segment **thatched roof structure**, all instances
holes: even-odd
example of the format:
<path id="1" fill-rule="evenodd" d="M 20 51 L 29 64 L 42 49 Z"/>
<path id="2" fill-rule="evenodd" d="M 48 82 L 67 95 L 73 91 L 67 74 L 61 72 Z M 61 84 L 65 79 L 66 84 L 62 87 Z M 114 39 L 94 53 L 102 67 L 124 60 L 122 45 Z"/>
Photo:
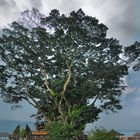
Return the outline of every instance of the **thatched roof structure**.
<path id="1" fill-rule="evenodd" d="M 9 133 L 5 132 L 0 132 L 0 137 L 9 137 L 11 135 Z"/>
<path id="2" fill-rule="evenodd" d="M 140 138 L 140 132 L 138 132 L 133 135 L 135 136 L 139 136 Z"/>
<path id="3" fill-rule="evenodd" d="M 123 136 L 124 134 L 118 132 L 112 129 L 110 132 L 111 133 L 116 136 Z"/>

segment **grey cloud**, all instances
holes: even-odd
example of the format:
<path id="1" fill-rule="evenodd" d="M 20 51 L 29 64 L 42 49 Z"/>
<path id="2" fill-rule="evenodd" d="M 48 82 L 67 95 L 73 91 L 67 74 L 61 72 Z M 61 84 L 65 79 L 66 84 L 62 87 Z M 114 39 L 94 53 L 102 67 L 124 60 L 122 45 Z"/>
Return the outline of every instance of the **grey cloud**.
<path id="1" fill-rule="evenodd" d="M 87 1 L 79 0 L 68 0 L 70 1 L 64 0 L 55 1 L 49 0 L 42 0 L 43 4 L 43 7 L 45 3 L 47 5 L 46 8 L 47 10 L 48 8 L 47 12 L 54 8 L 58 9 L 63 13 L 68 13 L 72 11 L 72 10 L 76 10 L 82 7 L 86 14 L 96 17 L 98 20 L 99 18 L 99 22 L 102 22 L 109 27 L 108 35 L 112 37 L 112 36 L 119 39 L 124 45 L 133 42 L 135 38 L 134 36 L 135 32 L 137 32 L 138 28 L 136 25 L 136 6 L 135 1 L 129 0 L 125 1 L 127 0 L 114 0 L 116 1 L 109 0 L 103 1 L 105 0 L 85 0 Z M 137 1 L 139 0 L 135 0 Z"/>
<path id="2" fill-rule="evenodd" d="M 10 16 L 13 17 L 15 13 L 15 12 L 17 9 L 16 4 L 14 0 L 0 0 L 0 7 L 1 19 L 5 21 L 2 22 L 5 22 L 6 18 L 8 20 Z"/>
<path id="3" fill-rule="evenodd" d="M 61 0 L 60 7 L 58 8 L 63 9 L 63 11 L 68 13 L 74 10 L 76 10 L 80 8 L 81 4 L 79 0 L 75 1 L 77 0 L 68 0 L 70 1 L 65 0 Z"/>
<path id="4" fill-rule="evenodd" d="M 136 25 L 136 1 L 138 1 L 139 0 L 134 1 L 130 0 L 118 0 L 114 1 L 110 0 L 105 0 L 107 1 L 102 0 L 96 1 L 95 0 L 89 5 L 93 5 L 93 8 L 94 6 L 93 12 L 95 8 L 95 11 L 98 10 L 102 19 L 100 20 L 103 21 L 109 28 L 109 32 L 108 30 L 109 36 L 117 37 L 122 43 L 127 44 L 130 42 L 132 42 L 134 39 L 134 35 L 136 31 L 137 33 L 138 28 Z"/>
<path id="5" fill-rule="evenodd" d="M 122 40 L 122 42 L 132 39 L 132 35 L 133 37 L 136 31 L 137 33 L 137 28 L 135 22 L 136 24 L 136 14 L 135 5 L 135 1 L 132 1 L 128 0 L 126 4 L 126 1 L 124 1 L 118 2 L 118 3 L 115 8 L 116 8 L 114 13 L 115 14 L 108 19 L 108 23 L 113 30 L 111 34 L 115 34 L 116 36 Z M 116 12 L 117 10 L 117 13 L 115 13 Z M 124 41 L 123 40 L 121 39 L 124 39 Z M 113 13 L 113 10 L 112 11 Z"/>
<path id="6" fill-rule="evenodd" d="M 5 0 L 0 0 L 0 9 L 4 9 L 9 10 L 9 8 L 12 9 L 10 8 L 15 8 L 16 4 L 14 0 L 9 0 L 11 1 Z"/>
<path id="7" fill-rule="evenodd" d="M 6 26 L 8 25 L 6 24 L 8 24 L 14 20 L 15 20 L 17 15 L 18 15 L 19 10 L 17 6 L 15 1 L 13 0 L 0 0 L 0 14 L 1 20 L 0 25 L 2 28 Z"/>
<path id="8" fill-rule="evenodd" d="M 42 1 L 40 0 L 30 0 L 31 2 L 32 7 L 34 7 L 40 9 L 42 6 Z"/>
<path id="9" fill-rule="evenodd" d="M 62 10 L 62 8 L 64 12 L 69 12 L 73 10 L 76 10 L 80 8 L 84 8 L 83 9 L 87 14 L 95 17 L 100 20 L 98 21 L 101 22 L 102 22 L 109 27 L 108 35 L 112 37 L 112 36 L 119 39 L 123 44 L 128 44 L 134 42 L 135 38 L 135 33 L 140 31 L 139 24 L 137 27 L 136 25 L 136 21 L 137 23 L 138 16 L 136 16 L 136 10 L 139 8 L 136 8 L 136 1 L 138 1 L 139 0 L 134 1 L 130 0 L 113 0 L 115 1 L 109 0 L 105 0 L 107 1 L 101 0 L 85 0 L 87 1 L 79 0 L 68 0 L 70 1 L 63 0 L 59 0 L 59 3 L 51 2 L 49 6 L 54 5 Z"/>
<path id="10" fill-rule="evenodd" d="M 61 13 L 69 14 L 70 12 L 74 10 L 79 10 L 77 9 L 81 8 L 81 6 L 83 2 L 80 1 L 82 0 L 56 0 L 58 1 L 54 0 L 42 0 L 43 6 L 44 11 L 48 13 L 49 12 L 53 9 L 57 9 L 60 10 Z"/>
<path id="11" fill-rule="evenodd" d="M 26 6 L 28 2 L 28 7 L 35 7 L 39 9 L 40 11 L 44 11 L 48 13 L 53 9 L 58 9 L 62 13 L 69 13 L 74 10 L 78 10 L 79 8 L 83 8 L 83 9 L 87 14 L 95 17 L 105 24 L 109 27 L 108 35 L 117 38 L 124 44 L 128 44 L 129 42 L 133 42 L 135 38 L 134 36 L 135 32 L 140 32 L 140 28 L 137 28 L 140 26 L 136 26 L 136 22 L 135 22 L 138 16 L 136 18 L 136 9 L 135 1 L 129 0 L 122 0 L 114 0 L 116 1 L 109 0 L 103 1 L 105 0 L 85 0 L 87 1 L 79 0 L 31 0 L 30 1 L 26 1 Z M 20 11 L 16 5 L 15 0 L 10 0 L 12 1 L 6 0 L 0 0 L 0 6 L 1 4 L 0 10 L 3 14 L 5 17 L 10 15 L 11 16 Z M 5 9 L 9 10 L 7 11 L 9 12 L 5 12 Z"/>

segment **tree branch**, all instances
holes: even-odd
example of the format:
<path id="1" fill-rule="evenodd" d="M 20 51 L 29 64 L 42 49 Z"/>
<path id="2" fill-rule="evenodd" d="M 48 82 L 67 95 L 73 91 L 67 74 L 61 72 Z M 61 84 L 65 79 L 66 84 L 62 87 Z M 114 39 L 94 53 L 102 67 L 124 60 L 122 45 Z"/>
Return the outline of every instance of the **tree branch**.
<path id="1" fill-rule="evenodd" d="M 69 66 L 66 60 L 66 64 L 68 68 L 68 76 L 66 81 L 63 87 L 62 95 L 63 93 L 63 96 L 67 88 L 69 82 L 71 78 L 72 72 L 71 73 L 72 62 Z"/>
<path id="2" fill-rule="evenodd" d="M 53 90 L 50 88 L 48 83 L 47 76 L 48 76 L 46 72 L 45 74 L 45 84 L 48 90 L 51 94 L 52 96 L 54 94 Z"/>
<path id="3" fill-rule="evenodd" d="M 95 103 L 99 97 L 99 93 L 95 98 L 94 100 L 91 104 L 91 106 L 95 104 Z"/>
<path id="4" fill-rule="evenodd" d="M 40 69 L 43 74 L 45 78 L 45 82 L 44 83 L 47 89 L 51 94 L 51 95 L 55 95 L 54 94 L 53 90 L 49 87 L 48 78 L 47 80 L 48 75 L 46 71 L 44 73 L 44 71 L 41 66 Z"/>
<path id="5" fill-rule="evenodd" d="M 36 108 L 37 108 L 37 104 L 31 99 L 33 98 L 29 98 L 36 104 L 34 104 L 27 98 L 23 96 L 20 97 L 25 100 L 31 105 Z"/>
<path id="6" fill-rule="evenodd" d="M 40 25 L 36 22 L 28 15 L 27 14 L 28 19 L 32 21 L 37 27 L 40 27 Z"/>

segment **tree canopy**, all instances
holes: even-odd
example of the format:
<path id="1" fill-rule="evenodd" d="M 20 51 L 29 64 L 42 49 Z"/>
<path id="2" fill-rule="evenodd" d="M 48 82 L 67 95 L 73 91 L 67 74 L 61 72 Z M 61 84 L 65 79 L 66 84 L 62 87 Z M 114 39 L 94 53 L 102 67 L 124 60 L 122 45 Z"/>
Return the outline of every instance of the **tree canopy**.
<path id="1" fill-rule="evenodd" d="M 31 11 L 25 11 L 22 16 L 25 18 L 11 23 L 9 28 L 3 29 L 3 33 L 0 39 L 0 57 L 2 64 L 0 64 L 0 76 L 1 80 L 0 93 L 5 102 L 18 102 L 22 100 L 26 100 L 38 110 L 38 117 L 44 117 L 48 125 L 53 123 L 62 124 L 69 127 L 72 130 L 83 130 L 86 123 L 91 123 L 98 119 L 99 113 L 105 110 L 110 110 L 114 111 L 121 108 L 120 102 L 119 98 L 125 86 L 123 82 L 123 77 L 128 74 L 127 67 L 121 58 L 122 53 L 122 45 L 120 45 L 119 41 L 113 38 L 107 38 L 106 34 L 108 29 L 104 24 L 99 23 L 96 18 L 86 15 L 81 9 L 71 12 L 68 16 L 61 14 L 56 9 L 52 10 L 48 16 L 41 15 L 38 10 L 34 9 Z M 78 135 L 72 133 L 70 130 L 68 135 Z"/>
<path id="2" fill-rule="evenodd" d="M 134 70 L 136 71 L 140 70 L 140 43 L 139 42 L 135 42 L 135 43 L 125 48 L 125 54 L 127 58 L 127 62 L 132 65 Z"/>

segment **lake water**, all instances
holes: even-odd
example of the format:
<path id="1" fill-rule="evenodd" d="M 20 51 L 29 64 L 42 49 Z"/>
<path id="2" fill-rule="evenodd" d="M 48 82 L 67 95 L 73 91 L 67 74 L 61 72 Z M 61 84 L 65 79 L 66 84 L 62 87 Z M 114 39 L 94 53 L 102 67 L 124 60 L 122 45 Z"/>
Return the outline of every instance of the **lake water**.
<path id="1" fill-rule="evenodd" d="M 17 125 L 20 125 L 21 128 L 25 128 L 26 127 L 26 123 L 31 129 L 31 130 L 35 130 L 35 127 L 33 122 L 27 122 L 15 121 L 11 121 L 7 120 L 9 121 L 0 121 L 0 132 L 7 132 L 11 134 L 15 129 Z"/>

